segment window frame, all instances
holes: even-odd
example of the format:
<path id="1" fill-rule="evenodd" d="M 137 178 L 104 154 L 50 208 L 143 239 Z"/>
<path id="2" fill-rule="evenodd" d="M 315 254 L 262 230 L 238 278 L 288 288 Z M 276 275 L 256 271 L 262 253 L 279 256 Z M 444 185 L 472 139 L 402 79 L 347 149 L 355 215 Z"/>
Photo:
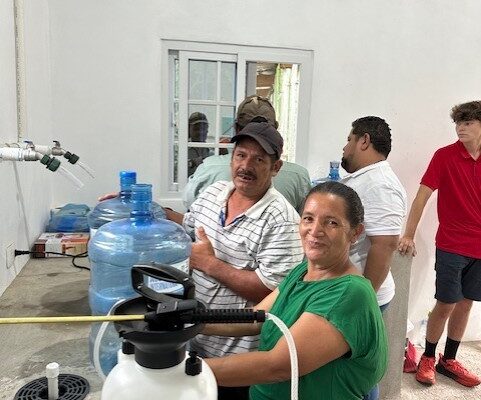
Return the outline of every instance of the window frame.
<path id="1" fill-rule="evenodd" d="M 173 125 L 173 106 L 174 86 L 171 78 L 173 73 L 171 60 L 173 51 L 192 56 L 196 59 L 206 59 L 204 55 L 211 55 L 214 60 L 223 59 L 236 62 L 236 109 L 246 96 L 246 69 L 249 62 L 265 62 L 298 64 L 300 73 L 296 144 L 295 157 L 293 161 L 302 165 L 306 165 L 307 161 L 312 76 L 313 54 L 312 50 L 274 47 L 267 47 L 231 44 L 225 44 L 161 39 L 161 92 L 167 95 L 161 95 L 160 125 L 161 129 L 161 156 L 160 165 L 161 171 L 169 171 L 160 175 L 168 179 L 162 179 L 159 186 L 161 199 L 180 200 L 186 183 L 187 153 L 182 154 L 180 144 L 187 143 L 188 117 L 188 102 L 181 103 L 180 99 L 187 95 L 188 87 L 188 80 L 179 83 L 179 149 L 178 160 L 179 166 L 177 183 L 173 183 L 173 138 L 170 133 Z M 179 54 L 179 76 L 184 76 L 189 63 L 182 63 Z"/>
<path id="2" fill-rule="evenodd" d="M 189 87 L 188 79 L 183 79 L 179 84 L 179 149 L 182 144 L 188 149 L 188 145 L 195 145 L 195 147 L 202 147 L 211 148 L 210 143 L 192 142 L 188 142 L 188 129 L 189 105 L 198 104 L 208 104 L 208 101 L 202 101 L 190 100 L 188 95 Z M 233 62 L 237 63 L 237 57 L 232 54 L 191 51 L 182 51 L 179 55 L 179 76 L 188 76 L 189 64 L 189 60 L 197 60 L 208 61 L 215 60 L 217 63 L 222 62 Z M 187 182 L 187 152 L 179 152 L 178 161 L 178 172 L 177 187 L 184 188 Z M 214 126 L 219 126 L 220 122 L 220 113 L 216 112 L 217 121 Z M 220 88 L 219 75 L 217 71 L 217 91 L 219 92 Z M 212 104 L 219 108 L 222 102 L 212 101 Z M 228 106 L 234 106 L 234 113 L 236 105 L 229 102 L 224 103 Z M 216 148 L 216 154 L 218 154 L 219 145 L 217 143 Z M 215 134 L 218 143 L 218 129 Z M 174 164 L 171 159 L 170 165 Z M 173 176 L 170 172 L 168 176 Z"/>

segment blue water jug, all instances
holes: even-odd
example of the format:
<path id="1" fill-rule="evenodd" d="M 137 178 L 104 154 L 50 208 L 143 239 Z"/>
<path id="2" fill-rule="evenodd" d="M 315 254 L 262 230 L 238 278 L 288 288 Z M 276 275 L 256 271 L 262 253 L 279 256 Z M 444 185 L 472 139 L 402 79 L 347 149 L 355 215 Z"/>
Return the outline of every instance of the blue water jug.
<path id="1" fill-rule="evenodd" d="M 106 315 L 114 304 L 120 300 L 137 296 L 136 292 L 132 289 L 131 272 L 132 266 L 138 264 L 147 264 L 153 262 L 172 265 L 186 272 L 190 271 L 188 265 L 191 248 L 191 239 L 180 225 L 168 220 L 155 218 L 151 210 L 152 206 L 152 199 L 151 185 L 143 184 L 132 185 L 132 210 L 130 218 L 115 221 L 102 225 L 89 242 L 88 250 L 91 266 L 91 271 L 89 291 L 89 303 L 93 315 Z M 120 340 L 111 323 L 100 341 L 99 363 L 105 376 L 117 364 L 117 351 L 120 347 Z M 89 341 L 91 360 L 94 356 L 93 351 L 100 324 L 92 325 Z M 158 291 L 164 291 L 158 288 L 153 288 Z"/>
<path id="2" fill-rule="evenodd" d="M 89 226 L 87 220 L 87 216 L 90 210 L 88 206 L 84 204 L 72 204 L 70 203 L 62 207 L 52 210 L 51 209 L 49 222 L 46 228 L 46 232 L 89 232 Z"/>
<path id="3" fill-rule="evenodd" d="M 88 222 L 90 229 L 90 234 L 92 238 L 98 228 L 109 222 L 129 217 L 132 209 L 131 200 L 131 186 L 136 183 L 136 172 L 132 171 L 122 171 L 119 173 L 120 179 L 120 191 L 118 197 L 100 202 L 88 215 Z M 165 218 L 165 212 L 161 206 L 154 202 L 152 204 L 152 212 L 156 218 Z"/>
<path id="4" fill-rule="evenodd" d="M 339 173 L 339 168 L 340 164 L 339 161 L 330 161 L 330 167 L 328 176 L 321 178 L 316 179 L 312 181 L 312 185 L 314 186 L 323 182 L 330 181 L 338 181 L 341 179 Z"/>

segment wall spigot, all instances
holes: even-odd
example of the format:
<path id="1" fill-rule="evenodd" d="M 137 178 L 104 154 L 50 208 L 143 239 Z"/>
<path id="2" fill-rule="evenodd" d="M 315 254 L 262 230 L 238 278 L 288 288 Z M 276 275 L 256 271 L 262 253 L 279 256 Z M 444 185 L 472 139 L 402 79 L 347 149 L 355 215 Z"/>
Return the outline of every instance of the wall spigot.
<path id="1" fill-rule="evenodd" d="M 35 160 L 41 160 L 42 164 L 46 165 L 48 170 L 55 171 L 60 167 L 60 161 L 55 158 L 49 156 L 63 156 L 70 164 L 74 164 L 82 169 L 92 178 L 94 178 L 94 171 L 87 165 L 79 160 L 79 156 L 62 148 L 60 142 L 57 140 L 53 140 L 54 146 L 40 145 L 35 145 L 32 141 L 27 140 L 17 143 L 5 144 L 6 148 L 11 149 L 16 154 L 9 154 L 3 157 L 0 153 L 0 159 L 16 161 L 24 160 L 28 161 Z M 75 181 L 75 186 L 80 187 L 84 185 L 76 178 L 75 178 L 69 174 L 68 179 Z M 48 158 L 44 158 L 43 156 L 48 156 Z"/>
<path id="2" fill-rule="evenodd" d="M 49 157 L 51 156 L 41 154 L 35 150 L 28 144 L 28 148 L 10 147 L 6 147 L 0 148 L 0 161 L 39 161 L 47 167 L 51 171 L 56 171 L 60 165 L 60 161 L 54 157 Z"/>
<path id="3" fill-rule="evenodd" d="M 70 162 L 68 163 L 74 164 L 79 160 L 79 156 L 75 154 L 65 150 L 61 148 L 60 142 L 56 140 L 53 141 L 55 145 L 52 149 L 52 154 L 57 155 L 62 155 Z"/>

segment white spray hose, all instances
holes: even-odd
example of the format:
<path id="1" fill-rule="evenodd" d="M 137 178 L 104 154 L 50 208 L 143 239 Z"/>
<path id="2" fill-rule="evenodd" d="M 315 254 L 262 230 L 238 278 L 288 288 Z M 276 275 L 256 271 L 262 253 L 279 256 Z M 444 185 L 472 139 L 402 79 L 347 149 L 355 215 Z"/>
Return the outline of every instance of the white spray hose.
<path id="1" fill-rule="evenodd" d="M 276 316 L 270 313 L 266 313 L 266 319 L 271 320 L 275 323 L 284 335 L 286 339 L 288 346 L 290 356 L 291 368 L 291 400 L 298 400 L 298 362 L 297 353 L 294 340 L 291 333 L 288 328 L 282 320 Z"/>
<path id="2" fill-rule="evenodd" d="M 105 381 L 106 377 L 102 370 L 102 368 L 100 364 L 100 344 L 109 322 L 106 321 L 102 323 L 100 328 L 97 334 L 94 344 L 93 353 L 93 357 L 94 367 L 96 371 L 102 380 L 103 381 Z"/>
<path id="3" fill-rule="evenodd" d="M 104 335 L 110 321 L 104 321 L 101 325 L 96 337 L 94 344 L 93 353 L 93 357 L 94 367 L 101 379 L 105 382 L 106 377 L 102 370 L 100 363 L 100 347 L 101 341 Z M 111 315 L 112 311 L 116 305 L 123 301 L 125 299 L 120 299 L 112 306 L 107 315 Z"/>
<path id="4" fill-rule="evenodd" d="M 80 161 L 77 161 L 76 165 L 84 170 L 91 178 L 95 178 L 93 169 L 89 167 L 89 166 L 84 163 Z"/>
<path id="5" fill-rule="evenodd" d="M 80 180 L 73 174 L 61 165 L 60 166 L 57 171 L 60 174 L 69 180 L 78 189 L 82 188 L 85 184 Z"/>

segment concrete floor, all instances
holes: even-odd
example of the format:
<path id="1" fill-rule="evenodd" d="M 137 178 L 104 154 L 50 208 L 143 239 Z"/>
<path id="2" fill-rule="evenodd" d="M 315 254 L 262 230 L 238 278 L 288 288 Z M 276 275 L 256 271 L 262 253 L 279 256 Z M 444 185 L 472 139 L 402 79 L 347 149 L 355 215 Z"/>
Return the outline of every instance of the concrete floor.
<path id="1" fill-rule="evenodd" d="M 28 325 L 0 325 L 0 400 L 11 400 L 21 387 L 32 380 L 45 375 L 45 365 L 51 362 L 59 362 L 62 373 L 70 373 L 82 376 L 88 380 L 91 386 L 91 391 L 86 400 L 99 400 L 102 383 L 88 360 L 88 324 L 30 324 Z M 29 316 L 45 316 L 90 315 L 87 293 L 90 272 L 72 267 L 69 259 L 31 259 L 19 275 L 0 298 L 0 317 Z M 466 388 L 443 376 L 439 376 L 437 384 L 429 388 L 416 382 L 413 374 L 403 374 L 401 396 L 394 398 L 389 396 L 389 400 L 451 399 L 476 400 L 481 399 L 481 387 Z M 460 360 L 475 373 L 481 374 L 481 342 L 462 343 L 459 353 Z M 89 264 L 84 258 L 78 262 L 85 266 Z M 380 398 L 387 400 L 385 395 Z"/>
<path id="2" fill-rule="evenodd" d="M 88 360 L 88 342 L 89 324 L 62 324 L 0 325 L 0 353 L 1 357 L 0 370 L 0 399 L 11 400 L 21 387 L 32 380 L 45 375 L 45 366 L 52 361 L 60 364 L 60 373 L 72 373 L 86 378 L 90 383 L 91 391 L 86 400 L 100 400 L 101 381 Z M 89 272 L 72 266 L 69 259 L 48 259 L 31 259 L 0 299 L 0 317 L 39 316 L 90 315 L 88 296 Z M 78 263 L 85 264 L 85 259 L 80 259 Z"/>

